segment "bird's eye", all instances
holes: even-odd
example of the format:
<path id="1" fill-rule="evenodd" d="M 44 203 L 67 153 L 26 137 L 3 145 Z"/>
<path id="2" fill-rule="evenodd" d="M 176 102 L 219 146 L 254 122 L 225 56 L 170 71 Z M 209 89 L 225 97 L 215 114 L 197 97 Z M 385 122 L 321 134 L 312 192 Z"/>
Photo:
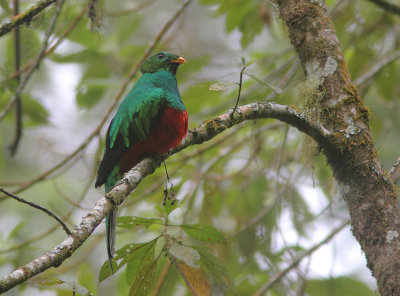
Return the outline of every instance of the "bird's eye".
<path id="1" fill-rule="evenodd" d="M 165 58 L 165 55 L 163 53 L 159 53 L 161 54 L 158 54 L 158 58 L 161 59 Z"/>

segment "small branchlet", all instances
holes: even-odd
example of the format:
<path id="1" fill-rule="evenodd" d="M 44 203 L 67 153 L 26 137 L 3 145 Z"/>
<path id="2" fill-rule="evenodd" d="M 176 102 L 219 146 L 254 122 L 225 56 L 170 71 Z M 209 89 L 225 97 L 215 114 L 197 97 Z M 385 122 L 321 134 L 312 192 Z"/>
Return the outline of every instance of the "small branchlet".
<path id="1" fill-rule="evenodd" d="M 241 59 L 243 67 L 242 68 L 240 72 L 240 74 L 238 94 L 235 106 L 230 116 L 233 117 L 234 112 L 237 110 L 238 105 L 240 98 L 242 86 L 243 79 L 243 75 L 246 68 L 254 62 L 251 61 L 247 63 L 246 64 L 246 60 L 243 56 Z"/>

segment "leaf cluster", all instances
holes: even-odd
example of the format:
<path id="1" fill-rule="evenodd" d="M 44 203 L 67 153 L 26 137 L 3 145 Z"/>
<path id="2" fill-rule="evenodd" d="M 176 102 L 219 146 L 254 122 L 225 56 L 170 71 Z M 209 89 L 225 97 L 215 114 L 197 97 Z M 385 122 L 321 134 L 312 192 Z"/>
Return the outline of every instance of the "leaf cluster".
<path id="1" fill-rule="evenodd" d="M 126 279 L 129 286 L 129 295 L 147 295 L 154 282 L 157 265 L 162 256 L 169 258 L 179 271 L 182 276 L 189 287 L 197 295 L 210 295 L 211 291 L 209 279 L 206 273 L 213 276 L 218 280 L 226 285 L 230 284 L 230 275 L 216 257 L 212 255 L 207 247 L 192 246 L 185 244 L 174 235 L 168 233 L 169 228 L 173 227 L 182 229 L 186 233 L 189 238 L 208 243 L 226 243 L 225 239 L 219 230 L 209 225 L 193 224 L 188 224 L 172 225 L 168 224 L 168 216 L 178 207 L 178 203 L 169 201 L 161 208 L 164 218 L 147 218 L 131 216 L 122 216 L 117 218 L 117 226 L 126 229 L 136 229 L 138 226 L 147 228 L 153 225 L 163 225 L 164 229 L 162 233 L 155 238 L 147 242 L 141 243 L 130 243 L 125 245 L 116 251 L 116 255 L 112 260 L 113 270 L 116 272 L 126 265 Z M 112 275 L 111 266 L 107 260 L 101 268 L 99 276 L 99 283 Z"/>

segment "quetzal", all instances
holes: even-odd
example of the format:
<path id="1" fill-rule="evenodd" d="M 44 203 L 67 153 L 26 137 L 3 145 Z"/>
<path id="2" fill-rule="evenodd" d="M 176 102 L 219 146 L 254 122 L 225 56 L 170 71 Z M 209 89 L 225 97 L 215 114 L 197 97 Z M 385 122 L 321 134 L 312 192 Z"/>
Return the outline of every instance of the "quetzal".
<path id="1" fill-rule="evenodd" d="M 120 180 L 125 173 L 146 157 L 159 154 L 160 155 L 167 153 L 169 149 L 178 146 L 187 133 L 188 127 L 188 114 L 180 96 L 175 75 L 179 65 L 185 63 L 185 59 L 175 54 L 160 52 L 147 59 L 140 68 L 142 75 L 120 105 L 116 114 L 110 123 L 106 136 L 105 150 L 103 158 L 99 166 L 97 179 L 95 184 L 96 188 L 104 184 L 106 194 Z M 112 259 L 115 252 L 117 208 L 106 217 L 106 233 L 108 258 L 112 269 Z"/>

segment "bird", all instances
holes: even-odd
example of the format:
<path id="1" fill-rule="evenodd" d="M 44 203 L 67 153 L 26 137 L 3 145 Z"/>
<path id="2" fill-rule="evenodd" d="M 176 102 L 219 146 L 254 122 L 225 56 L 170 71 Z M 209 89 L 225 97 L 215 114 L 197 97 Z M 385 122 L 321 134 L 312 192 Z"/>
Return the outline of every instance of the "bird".
<path id="1" fill-rule="evenodd" d="M 188 114 L 179 92 L 176 77 L 178 67 L 186 62 L 184 58 L 178 55 L 166 52 L 160 52 L 146 59 L 140 67 L 142 74 L 120 105 L 107 130 L 103 157 L 98 167 L 97 178 L 95 184 L 96 189 L 105 183 L 105 193 L 109 192 L 123 176 L 127 172 L 142 160 L 147 157 L 166 154 L 169 150 L 178 146 L 186 136 L 188 129 Z M 115 253 L 117 207 L 106 216 L 106 238 L 108 260 L 113 273 L 112 260 Z"/>

